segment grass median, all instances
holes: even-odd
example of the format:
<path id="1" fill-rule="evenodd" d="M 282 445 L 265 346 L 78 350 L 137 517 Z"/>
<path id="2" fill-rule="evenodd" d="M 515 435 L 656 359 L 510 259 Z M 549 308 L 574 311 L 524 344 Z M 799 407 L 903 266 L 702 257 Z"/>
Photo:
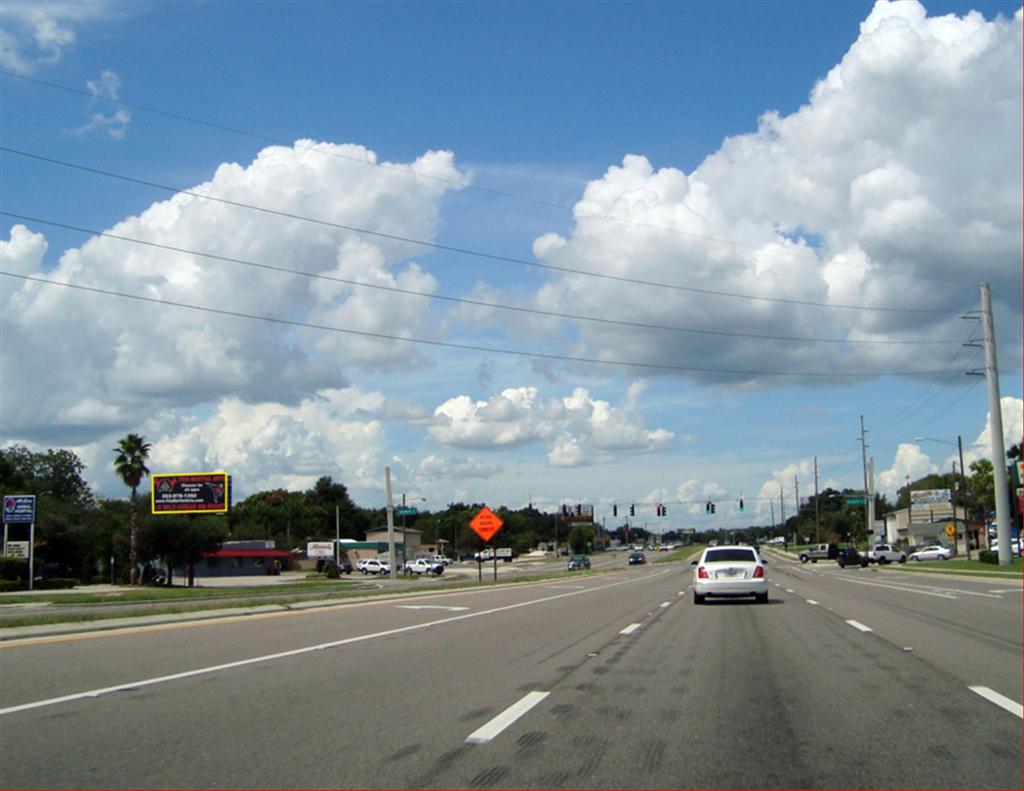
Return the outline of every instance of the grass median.
<path id="1" fill-rule="evenodd" d="M 180 587 L 128 588 L 112 592 L 56 591 L 28 595 L 13 593 L 0 596 L 0 629 L 68 623 L 85 623 L 112 619 L 195 613 L 221 609 L 246 609 L 269 606 L 286 607 L 373 597 L 388 597 L 410 593 L 422 594 L 490 586 L 542 582 L 605 571 L 598 570 L 567 573 L 564 569 L 532 573 L 512 574 L 495 580 L 484 571 L 482 580 L 478 582 L 476 569 L 464 569 L 442 581 L 436 578 L 427 581 L 414 577 L 399 576 L 394 584 L 372 578 L 329 580 L 322 578 L 287 583 L 271 589 L 265 587 Z M 45 612 L 48 606 L 80 606 L 90 609 L 80 612 Z M 138 605 L 140 609 L 132 610 L 131 605 Z"/>

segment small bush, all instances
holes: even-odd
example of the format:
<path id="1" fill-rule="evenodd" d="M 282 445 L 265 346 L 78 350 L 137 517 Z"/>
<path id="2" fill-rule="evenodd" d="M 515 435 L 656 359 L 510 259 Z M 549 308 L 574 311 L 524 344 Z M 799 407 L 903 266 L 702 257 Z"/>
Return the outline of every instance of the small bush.
<path id="1" fill-rule="evenodd" d="M 27 560 L 19 558 L 9 557 L 0 557 L 0 579 L 10 581 L 15 581 L 23 579 L 27 579 Z"/>
<path id="2" fill-rule="evenodd" d="M 27 589 L 27 584 L 18 580 L 14 580 L 0 579 L 0 592 L 7 592 L 23 590 Z"/>
<path id="3" fill-rule="evenodd" d="M 324 564 L 323 570 L 328 579 L 339 579 L 340 575 L 340 571 L 337 565 L 333 562 L 330 561 Z"/>
<path id="4" fill-rule="evenodd" d="M 984 563 L 998 565 L 998 552 L 988 549 L 984 549 L 979 551 L 979 560 Z"/>
<path id="5" fill-rule="evenodd" d="M 72 588 L 80 584 L 80 580 L 68 578 L 48 578 L 35 580 L 33 587 L 38 590 L 45 590 L 68 589 Z"/>

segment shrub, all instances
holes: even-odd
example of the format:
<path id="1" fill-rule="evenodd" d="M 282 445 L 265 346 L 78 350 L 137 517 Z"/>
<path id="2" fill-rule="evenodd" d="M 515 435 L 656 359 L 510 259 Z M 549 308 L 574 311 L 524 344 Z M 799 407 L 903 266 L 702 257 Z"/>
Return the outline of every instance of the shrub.
<path id="1" fill-rule="evenodd" d="M 23 579 L 27 579 L 27 560 L 19 558 L 9 557 L 0 557 L 0 579 L 11 581 L 15 581 Z"/>
<path id="2" fill-rule="evenodd" d="M 998 563 L 998 552 L 987 549 L 979 550 L 979 560 L 982 562 L 997 565 Z"/>
<path id="3" fill-rule="evenodd" d="M 328 579 L 339 579 L 340 575 L 340 571 L 337 565 L 334 562 L 330 561 L 324 564 L 323 570 Z"/>
<path id="4" fill-rule="evenodd" d="M 38 590 L 70 589 L 80 584 L 80 580 L 69 578 L 47 578 L 35 580 L 33 587 Z"/>
<path id="5" fill-rule="evenodd" d="M 18 580 L 14 580 L 0 579 L 0 592 L 7 592 L 23 590 L 27 589 L 27 584 Z"/>

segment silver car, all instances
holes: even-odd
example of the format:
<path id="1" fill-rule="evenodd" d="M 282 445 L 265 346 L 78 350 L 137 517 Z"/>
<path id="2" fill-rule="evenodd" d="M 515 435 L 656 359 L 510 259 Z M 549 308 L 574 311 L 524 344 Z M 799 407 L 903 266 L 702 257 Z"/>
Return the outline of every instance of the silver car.
<path id="1" fill-rule="evenodd" d="M 909 560 L 917 562 L 928 560 L 949 560 L 952 554 L 950 550 L 939 545 L 931 545 L 923 548 L 914 552 L 909 556 Z"/>
<path id="2" fill-rule="evenodd" d="M 707 547 L 699 559 L 690 562 L 697 567 L 694 571 L 693 604 L 703 604 L 707 597 L 753 597 L 760 603 L 766 603 L 768 599 L 767 583 L 764 571 L 764 562 L 753 547 L 738 545 Z"/>

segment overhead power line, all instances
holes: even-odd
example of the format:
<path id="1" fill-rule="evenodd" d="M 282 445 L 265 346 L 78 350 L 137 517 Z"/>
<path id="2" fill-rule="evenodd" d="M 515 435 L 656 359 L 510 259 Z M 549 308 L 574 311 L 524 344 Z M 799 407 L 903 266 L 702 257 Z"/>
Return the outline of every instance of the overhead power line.
<path id="1" fill-rule="evenodd" d="M 307 151 L 416 178 L 451 185 L 456 187 L 560 210 L 579 216 L 610 220 L 623 225 L 659 231 L 697 240 L 755 251 L 762 251 L 764 246 L 643 222 L 599 212 L 588 212 L 578 207 L 469 183 L 465 181 L 420 172 L 414 168 L 347 155 L 338 151 L 326 150 L 321 147 L 207 120 L 140 103 L 100 96 L 93 92 L 0 69 L 0 75 L 119 106 L 261 141 Z M 961 283 L 962 281 L 931 275 L 893 270 L 871 270 L 873 275 L 904 277 L 950 283 Z M 773 254 L 790 258 L 817 259 L 817 255 L 811 250 L 776 250 Z M 868 267 L 834 261 L 830 264 L 868 272 Z M 706 222 L 706 218 L 683 202 L 683 207 Z"/>
<path id="2" fill-rule="evenodd" d="M 201 193 L 45 156 L 1 145 L 0 151 L 30 159 L 165 191 L 271 215 L 414 245 L 436 250 L 501 262 L 616 282 L 705 295 L 821 308 L 915 314 L 951 314 L 950 310 L 901 307 L 836 304 L 777 297 L 770 297 L 688 286 L 614 275 L 549 264 L 432 242 L 305 216 Z M 962 308 L 955 312 L 961 313 L 968 308 Z"/>
<path id="3" fill-rule="evenodd" d="M 427 299 L 554 318 L 654 330 L 749 339 L 789 342 L 864 345 L 942 345 L 959 344 L 959 340 L 917 340 L 903 339 L 869 340 L 821 338 L 775 335 L 691 328 L 615 319 L 540 309 L 430 293 L 316 273 L 169 245 L 21 214 L 0 210 L 0 215 L 16 219 L 166 251 L 341 284 Z"/>
<path id="4" fill-rule="evenodd" d="M 561 355 L 556 354 L 400 336 L 246 313 L 145 296 L 78 284 L 55 281 L 46 278 L 4 271 L 0 271 L 0 275 L 30 282 L 134 300 L 148 303 L 185 309 L 229 317 L 261 321 L 282 325 L 392 341 L 452 349 L 580 363 L 654 370 L 659 371 L 724 374 L 743 376 L 834 378 L 925 377 L 943 373 L 938 371 L 853 372 L 789 371 L 754 370 L 675 365 Z"/>

